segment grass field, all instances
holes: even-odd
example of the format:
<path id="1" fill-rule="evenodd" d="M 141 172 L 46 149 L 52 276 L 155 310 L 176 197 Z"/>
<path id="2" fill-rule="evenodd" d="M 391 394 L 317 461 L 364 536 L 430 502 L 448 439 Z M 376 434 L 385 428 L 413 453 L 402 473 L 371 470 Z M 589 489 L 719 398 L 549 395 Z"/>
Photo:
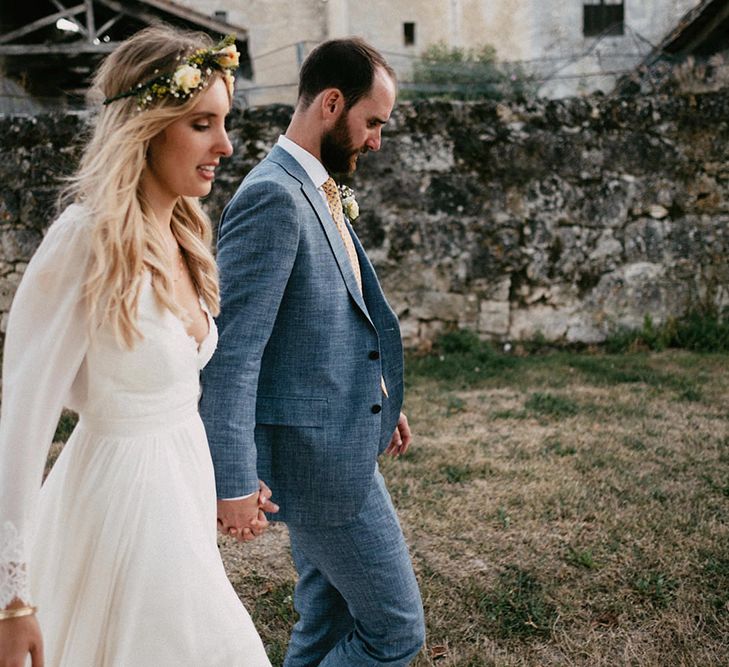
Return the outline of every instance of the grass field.
<path id="1" fill-rule="evenodd" d="M 423 593 L 428 630 L 428 644 L 414 664 L 419 667 L 547 666 L 729 666 L 729 356 L 675 352 L 618 354 L 556 352 L 509 356 L 458 341 L 438 354 L 408 361 L 406 409 L 417 438 L 409 456 L 382 464 L 408 540 Z M 221 537 L 221 547 L 230 576 L 256 621 L 275 666 L 281 663 L 294 614 L 291 601 L 294 579 L 284 527 L 275 526 L 258 541 L 242 547 Z"/>
<path id="2" fill-rule="evenodd" d="M 408 359 L 406 407 L 416 438 L 410 453 L 400 460 L 384 460 L 381 465 L 401 518 L 423 594 L 429 639 L 414 667 L 543 667 L 550 666 L 621 667 L 729 667 L 729 354 L 700 354 L 682 351 L 615 353 L 561 351 L 503 354 L 466 338 L 454 337 L 435 354 Z M 229 576 L 255 620 L 275 667 L 281 664 L 295 616 L 291 599 L 295 579 L 285 526 L 273 525 L 263 537 L 244 546 L 220 536 L 220 546 Z M 64 416 L 57 435 L 63 440 L 75 420 Z"/>

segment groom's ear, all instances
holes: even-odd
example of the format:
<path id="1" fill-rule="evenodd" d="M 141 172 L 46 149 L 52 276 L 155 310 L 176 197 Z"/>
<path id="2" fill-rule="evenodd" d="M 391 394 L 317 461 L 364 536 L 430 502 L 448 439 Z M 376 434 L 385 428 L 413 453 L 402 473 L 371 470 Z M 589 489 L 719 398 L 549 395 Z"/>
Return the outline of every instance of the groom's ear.
<path id="1" fill-rule="evenodd" d="M 322 116 L 325 121 L 333 122 L 337 120 L 344 108 L 344 97 L 341 91 L 336 88 L 331 88 L 323 91 L 321 96 L 320 105 Z"/>

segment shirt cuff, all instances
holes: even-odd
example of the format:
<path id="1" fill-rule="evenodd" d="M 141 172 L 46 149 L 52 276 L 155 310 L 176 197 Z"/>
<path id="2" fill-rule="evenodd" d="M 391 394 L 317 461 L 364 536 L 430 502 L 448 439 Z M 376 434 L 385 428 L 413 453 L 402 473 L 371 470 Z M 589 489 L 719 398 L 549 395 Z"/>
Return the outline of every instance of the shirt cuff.
<path id="1" fill-rule="evenodd" d="M 221 498 L 218 500 L 227 501 L 241 500 L 249 498 L 258 493 L 259 493 L 259 491 L 255 491 L 246 495 L 237 497 L 229 498 Z"/>

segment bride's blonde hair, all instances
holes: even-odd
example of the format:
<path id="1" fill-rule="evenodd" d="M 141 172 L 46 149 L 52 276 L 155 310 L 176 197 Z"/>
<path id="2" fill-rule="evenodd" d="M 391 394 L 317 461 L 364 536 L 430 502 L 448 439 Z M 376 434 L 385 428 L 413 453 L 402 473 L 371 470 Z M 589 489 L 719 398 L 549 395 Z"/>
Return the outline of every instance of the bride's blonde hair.
<path id="1" fill-rule="evenodd" d="M 135 95 L 118 99 L 102 107 L 95 121 L 92 136 L 84 152 L 77 172 L 64 192 L 62 201 L 72 200 L 82 204 L 91 222 L 91 261 L 85 285 L 85 294 L 92 323 L 109 323 L 121 344 L 132 347 L 142 336 L 137 324 L 137 308 L 145 271 L 150 272 L 154 292 L 160 304 L 185 320 L 185 314 L 173 300 L 173 267 L 169 266 L 163 238 L 140 188 L 140 181 L 150 140 L 194 107 L 199 96 L 192 95 L 184 101 L 167 94 L 156 99 L 140 112 Z M 144 29 L 125 41 L 100 65 L 89 97 L 102 99 L 116 96 L 154 78 L 160 73 L 171 72 L 196 49 L 211 47 L 211 39 L 205 34 L 184 32 L 161 25 Z M 210 222 L 196 198 L 180 196 L 173 208 L 171 230 L 181 247 L 195 286 L 213 314 L 219 312 L 219 293 L 217 269 L 210 248 L 212 235 Z M 213 71 L 207 85 L 221 74 Z"/>

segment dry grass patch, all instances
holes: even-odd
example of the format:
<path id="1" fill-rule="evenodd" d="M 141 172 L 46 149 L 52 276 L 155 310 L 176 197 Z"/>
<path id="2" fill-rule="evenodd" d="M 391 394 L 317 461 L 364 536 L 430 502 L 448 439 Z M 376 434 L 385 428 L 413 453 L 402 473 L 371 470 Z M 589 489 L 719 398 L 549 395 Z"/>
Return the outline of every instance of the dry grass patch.
<path id="1" fill-rule="evenodd" d="M 428 642 L 414 667 L 675 666 L 707 667 L 729 665 L 729 356 L 676 353 L 605 355 L 557 353 L 519 358 L 466 349 L 435 357 L 410 360 L 406 408 L 417 439 L 409 455 L 400 460 L 384 460 L 381 465 L 399 512 L 422 589 L 428 628 Z M 220 547 L 230 578 L 253 616 L 275 666 L 281 665 L 294 615 L 292 595 L 295 578 L 285 526 L 273 526 L 263 538 L 244 546 L 222 537 Z"/>
<path id="2" fill-rule="evenodd" d="M 387 462 L 383 467 L 401 512 L 423 588 L 430 643 L 415 665 L 728 665 L 729 633 L 729 427 L 727 423 L 727 358 L 672 353 L 612 357 L 560 354 L 550 357 L 519 360 L 502 376 L 462 381 L 427 372 L 411 376 L 407 407 L 419 436 L 417 452 L 403 462 Z"/>

